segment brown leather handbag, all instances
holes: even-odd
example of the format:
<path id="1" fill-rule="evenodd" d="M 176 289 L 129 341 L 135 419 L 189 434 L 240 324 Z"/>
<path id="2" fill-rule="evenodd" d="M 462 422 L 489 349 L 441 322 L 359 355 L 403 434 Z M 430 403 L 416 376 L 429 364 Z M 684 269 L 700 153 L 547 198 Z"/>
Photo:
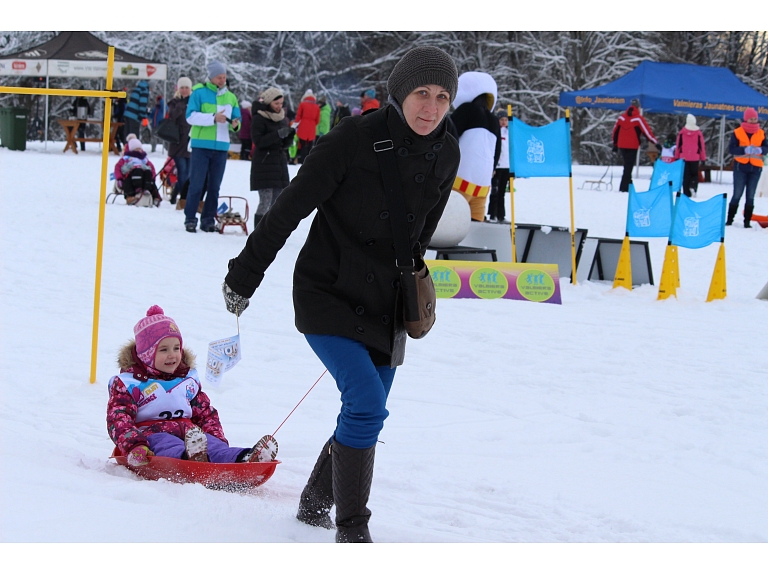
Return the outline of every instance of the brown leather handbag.
<path id="1" fill-rule="evenodd" d="M 415 339 L 423 338 L 430 331 L 435 321 L 436 292 L 430 272 L 422 256 L 419 242 L 410 250 L 410 235 L 406 224 L 407 218 L 397 164 L 394 152 L 394 143 L 390 140 L 385 120 L 377 125 L 373 122 L 373 131 L 376 136 L 373 148 L 377 155 L 384 186 L 385 196 L 389 210 L 394 239 L 396 262 L 400 275 L 400 292 L 403 303 L 404 326 L 409 336 Z"/>

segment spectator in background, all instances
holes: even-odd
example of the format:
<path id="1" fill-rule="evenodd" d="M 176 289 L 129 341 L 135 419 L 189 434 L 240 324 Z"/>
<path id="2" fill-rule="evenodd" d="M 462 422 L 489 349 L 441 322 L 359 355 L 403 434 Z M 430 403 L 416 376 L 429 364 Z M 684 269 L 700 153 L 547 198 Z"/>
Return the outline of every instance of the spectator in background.
<path id="1" fill-rule="evenodd" d="M 240 160 L 251 160 L 251 154 L 252 143 L 251 134 L 252 106 L 251 101 L 243 100 L 240 102 L 241 116 L 241 127 L 237 134 L 241 144 Z"/>
<path id="2" fill-rule="evenodd" d="M 112 118 L 113 122 L 119 123 L 123 124 L 116 129 L 115 136 L 115 146 L 119 152 L 122 150 L 126 143 L 126 129 L 124 117 L 126 106 L 126 98 L 114 98 L 112 106 Z M 128 92 L 125 88 L 120 91 Z"/>
<path id="3" fill-rule="evenodd" d="M 684 169 L 682 187 L 685 194 L 689 197 L 696 195 L 699 181 L 699 168 L 700 162 L 706 162 L 706 150 L 704 138 L 700 129 L 697 125 L 695 116 L 691 114 L 687 114 L 685 126 L 680 131 L 677 137 L 674 152 L 674 159 L 684 159 Z"/>
<path id="4" fill-rule="evenodd" d="M 361 97 L 361 113 L 364 114 L 370 111 L 375 110 L 380 108 L 380 103 L 375 97 L 375 89 L 369 89 L 362 92 Z"/>
<path id="5" fill-rule="evenodd" d="M 169 103 L 169 120 L 175 124 L 178 128 L 180 138 L 178 143 L 169 143 L 168 155 L 172 157 L 176 166 L 177 174 L 177 181 L 172 192 L 170 203 L 175 205 L 178 197 L 189 179 L 190 154 L 189 147 L 189 138 L 191 126 L 186 122 L 186 115 L 187 107 L 192 90 L 192 83 L 190 78 L 180 76 L 174 97 Z M 185 200 L 180 200 L 177 209 L 183 209 L 186 204 Z"/>
<path id="6" fill-rule="evenodd" d="M 320 119 L 316 129 L 316 139 L 328 133 L 330 126 L 331 108 L 329 104 L 327 104 L 326 97 L 322 95 L 319 96 L 317 101 L 320 111 Z"/>
<path id="7" fill-rule="evenodd" d="M 320 120 L 320 109 L 316 102 L 315 97 L 311 89 L 308 89 L 303 96 L 297 111 L 293 125 L 296 129 L 299 140 L 299 148 L 297 153 L 296 162 L 302 165 L 304 160 L 310 152 L 315 140 L 317 126 Z"/>
<path id="8" fill-rule="evenodd" d="M 157 128 L 162 121 L 166 118 L 167 112 L 165 102 L 162 95 L 157 95 L 155 105 L 152 111 L 149 122 L 151 130 L 150 131 L 151 151 L 153 154 L 156 150 L 157 138 L 155 134 Z"/>
<path id="9" fill-rule="evenodd" d="M 744 122 L 733 132 L 729 144 L 729 153 L 734 157 L 733 180 L 733 194 L 729 204 L 726 225 L 732 225 L 740 200 L 746 188 L 746 196 L 744 212 L 744 228 L 750 228 L 754 205 L 754 196 L 764 163 L 763 156 L 768 154 L 768 146 L 766 142 L 764 130 L 759 126 L 758 112 L 753 108 L 747 108 L 743 115 Z"/>
<path id="10" fill-rule="evenodd" d="M 493 177 L 488 209 L 489 221 L 493 223 L 500 223 L 504 224 L 508 223 L 505 218 L 505 194 L 510 175 L 509 152 L 508 119 L 507 112 L 502 110 L 497 113 L 500 129 L 501 146 L 500 153 Z"/>
<path id="11" fill-rule="evenodd" d="M 632 171 L 635 164 L 642 135 L 658 147 L 658 142 L 651 129 L 641 114 L 639 100 L 632 100 L 631 104 L 624 113 L 620 115 L 613 129 L 612 135 L 613 151 L 620 151 L 623 161 L 623 173 L 619 188 L 619 192 L 628 192 L 629 186 L 632 182 Z"/>
<path id="12" fill-rule="evenodd" d="M 218 231 L 215 221 L 220 186 L 224 175 L 230 142 L 230 131 L 238 131 L 240 123 L 240 109 L 236 96 L 229 91 L 226 85 L 227 77 L 225 65 L 214 59 L 207 65 L 208 81 L 194 87 L 187 106 L 186 119 L 192 127 L 190 134 L 192 150 L 190 160 L 190 183 L 184 211 L 185 215 L 185 230 L 195 234 L 197 225 L 197 208 L 207 182 L 205 201 L 200 220 L 200 229 L 205 232 L 214 232 Z"/>
<path id="13" fill-rule="evenodd" d="M 134 134 L 139 137 L 141 132 L 142 122 L 147 119 L 147 110 L 149 94 L 148 82 L 142 79 L 131 92 L 124 114 L 126 132 Z"/>
<path id="14" fill-rule="evenodd" d="M 259 202 L 254 218 L 254 230 L 259 222 L 274 204 L 281 192 L 289 183 L 287 150 L 294 140 L 295 130 L 289 127 L 283 108 L 284 95 L 277 87 L 269 87 L 262 95 L 259 102 L 255 104 L 251 127 L 251 138 L 255 146 L 251 170 L 251 190 L 259 190 Z"/>
<path id="15" fill-rule="evenodd" d="M 80 120 L 85 120 L 91 116 L 92 110 L 88 100 L 83 96 L 79 96 L 74 99 L 72 110 L 72 115 Z M 78 138 L 86 138 L 86 123 L 79 123 L 77 131 Z M 85 142 L 81 141 L 80 144 L 81 151 L 85 151 Z M 85 90 L 85 87 L 81 85 L 78 90 Z"/>
<path id="16" fill-rule="evenodd" d="M 343 118 L 351 115 L 350 107 L 339 100 L 336 100 L 336 108 L 333 113 L 331 121 L 331 128 L 335 127 Z"/>
<path id="17" fill-rule="evenodd" d="M 352 116 L 357 116 L 361 115 L 362 111 L 361 108 L 357 107 L 353 107 L 355 108 L 352 108 L 351 113 Z"/>

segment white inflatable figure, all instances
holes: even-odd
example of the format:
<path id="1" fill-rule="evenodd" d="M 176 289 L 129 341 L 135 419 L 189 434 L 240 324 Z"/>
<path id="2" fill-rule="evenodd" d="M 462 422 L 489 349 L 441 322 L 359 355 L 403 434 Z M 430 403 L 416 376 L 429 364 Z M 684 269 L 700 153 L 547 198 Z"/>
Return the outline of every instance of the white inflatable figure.
<path id="1" fill-rule="evenodd" d="M 471 219 L 470 216 L 470 208 L 467 202 L 459 192 L 452 191 L 443 213 L 433 234 L 429 247 L 438 248 L 453 247 L 459 245 L 469 233 Z"/>
<path id="2" fill-rule="evenodd" d="M 490 189 L 493 173 L 501 148 L 500 129 L 498 120 L 492 113 L 497 100 L 497 86 L 495 81 L 488 73 L 473 71 L 459 75 L 457 94 L 453 103 L 455 110 L 450 117 L 458 133 L 461 157 L 457 175 L 453 189 L 463 194 L 466 200 L 470 203 L 472 220 L 484 221 L 486 198 Z"/>

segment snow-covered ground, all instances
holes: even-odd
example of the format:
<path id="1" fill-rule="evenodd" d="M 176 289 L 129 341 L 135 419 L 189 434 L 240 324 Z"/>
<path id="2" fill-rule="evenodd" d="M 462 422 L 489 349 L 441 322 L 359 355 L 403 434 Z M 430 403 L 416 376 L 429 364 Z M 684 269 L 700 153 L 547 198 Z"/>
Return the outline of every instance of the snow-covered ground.
<path id="1" fill-rule="evenodd" d="M 726 232 L 728 298 L 705 303 L 718 247 L 679 251 L 681 284 L 677 299 L 657 301 L 657 286 L 613 291 L 609 282 L 561 283 L 562 306 L 505 300 L 440 300 L 436 327 L 424 341 L 409 341 L 406 364 L 398 370 L 379 447 L 370 505 L 372 535 L 377 542 L 768 542 L 768 355 L 765 350 L 768 303 L 754 298 L 768 280 L 768 228 L 743 229 L 740 217 Z M 228 259 L 238 254 L 246 238 L 230 227 L 225 235 L 184 232 L 182 214 L 166 201 L 157 209 L 126 207 L 121 200 L 106 206 L 96 384 L 89 384 L 101 158 L 94 143 L 84 154 L 61 153 L 62 142 L 15 152 L 0 148 L 0 479 L 0 541 L 7 542 L 332 542 L 333 532 L 300 524 L 294 517 L 299 494 L 322 445 L 333 429 L 340 401 L 332 378 L 327 374 L 278 432 L 280 466 L 268 482 L 249 495 L 215 492 L 198 485 L 144 481 L 107 459 L 113 447 L 105 428 L 106 383 L 116 371 L 115 354 L 150 305 L 159 304 L 181 327 L 185 342 L 203 365 L 208 341 L 237 333 L 235 318 L 225 310 L 220 289 Z M 293 325 L 291 294 L 293 264 L 310 224 L 307 219 L 287 242 L 240 321 L 243 359 L 218 389 L 207 388 L 232 445 L 246 446 L 276 429 L 324 369 Z M 583 181 L 603 174 L 603 167 L 574 167 L 575 224 L 597 237 L 623 237 L 627 194 L 579 189 Z M 515 214 L 518 222 L 569 226 L 568 180 L 562 179 L 519 180 Z M 229 160 L 221 192 L 246 196 L 255 211 L 258 193 L 248 191 L 250 163 Z M 654 278 L 659 282 L 666 241 L 649 239 Z M 699 200 L 732 190 L 729 172 L 720 184 L 700 184 Z M 637 188 L 646 190 L 651 169 L 641 168 Z M 754 212 L 768 215 L 768 197 L 758 197 Z M 158 152 L 150 156 L 158 168 L 165 158 Z M 622 169 L 613 167 L 615 188 Z M 118 157 L 109 156 L 110 172 Z"/>

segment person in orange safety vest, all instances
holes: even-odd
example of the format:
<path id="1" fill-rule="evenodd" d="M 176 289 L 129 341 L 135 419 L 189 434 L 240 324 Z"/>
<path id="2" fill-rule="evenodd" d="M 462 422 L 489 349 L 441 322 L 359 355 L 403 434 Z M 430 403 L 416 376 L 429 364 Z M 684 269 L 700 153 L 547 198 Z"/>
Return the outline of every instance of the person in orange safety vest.
<path id="1" fill-rule="evenodd" d="M 739 127 L 734 130 L 729 145 L 729 152 L 734 156 L 733 181 L 733 194 L 729 204 L 726 225 L 732 225 L 740 200 L 746 188 L 746 197 L 744 211 L 744 227 L 749 229 L 754 206 L 754 198 L 757 185 L 761 175 L 763 164 L 763 156 L 768 154 L 768 147 L 766 143 L 764 130 L 759 126 L 758 112 L 753 108 L 747 108 L 742 116 L 744 120 Z"/>

